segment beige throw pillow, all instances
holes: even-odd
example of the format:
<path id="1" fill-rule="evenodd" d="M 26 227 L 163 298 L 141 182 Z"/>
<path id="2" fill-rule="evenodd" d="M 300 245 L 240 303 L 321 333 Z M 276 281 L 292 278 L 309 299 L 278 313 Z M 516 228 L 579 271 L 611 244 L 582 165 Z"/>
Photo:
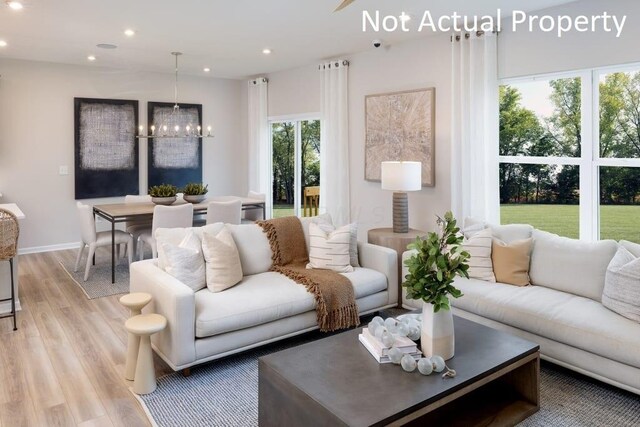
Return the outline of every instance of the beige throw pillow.
<path id="1" fill-rule="evenodd" d="M 508 244 L 494 237 L 492 245 L 492 257 L 493 269 L 495 276 L 497 282 L 520 286 L 525 286 L 530 285 L 529 270 L 532 244 L 533 240 L 531 238 L 522 240 L 514 241 Z"/>
<path id="2" fill-rule="evenodd" d="M 205 266 L 200 239 L 190 230 L 178 246 L 167 242 L 161 244 L 164 254 L 164 270 L 171 275 L 195 291 L 198 291 L 206 286 L 205 271 Z"/>
<path id="3" fill-rule="evenodd" d="M 462 246 L 463 250 L 469 253 L 470 257 L 467 262 L 469 265 L 468 273 L 470 278 L 494 282 L 496 281 L 493 269 L 491 256 L 492 252 L 492 230 L 488 228 L 476 233 L 469 237 L 464 239 Z"/>
<path id="4" fill-rule="evenodd" d="M 334 231 L 327 233 L 318 225 L 314 223 L 309 223 L 310 247 L 308 269 L 327 269 L 342 273 L 352 272 L 354 270 L 350 263 L 350 246 L 351 234 L 349 225 L 339 228 Z"/>
<path id="5" fill-rule="evenodd" d="M 602 298 L 602 304 L 609 309 L 629 319 L 640 322 L 640 258 L 636 256 L 631 252 L 625 246 L 621 245 L 608 266 L 605 277 L 605 283 Z"/>
<path id="6" fill-rule="evenodd" d="M 356 221 L 344 227 L 349 227 L 350 235 L 350 245 L 349 249 L 350 255 L 350 263 L 352 267 L 360 267 L 359 263 L 357 233 L 358 235 L 357 225 Z M 337 229 L 332 224 L 322 223 L 318 223 L 319 227 L 326 233 L 334 232 Z"/>
<path id="7" fill-rule="evenodd" d="M 215 234 L 204 231 L 202 241 L 202 248 L 206 265 L 206 285 L 211 292 L 219 292 L 229 288 L 240 282 L 243 277 L 243 273 L 239 253 L 231 232 L 225 227 Z"/>

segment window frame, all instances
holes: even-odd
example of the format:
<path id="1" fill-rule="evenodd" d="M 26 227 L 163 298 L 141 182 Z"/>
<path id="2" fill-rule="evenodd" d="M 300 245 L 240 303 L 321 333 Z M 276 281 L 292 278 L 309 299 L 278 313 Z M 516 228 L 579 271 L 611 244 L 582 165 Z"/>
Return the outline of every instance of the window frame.
<path id="1" fill-rule="evenodd" d="M 518 164 L 565 165 L 574 165 L 579 167 L 579 232 L 580 240 L 591 241 L 596 241 L 600 239 L 600 202 L 599 187 L 600 167 L 640 167 L 640 158 L 600 158 L 599 124 L 600 112 L 600 97 L 599 84 L 601 76 L 618 72 L 640 72 L 640 62 L 620 65 L 601 67 L 563 72 L 538 74 L 534 75 L 500 79 L 498 81 L 499 86 L 576 77 L 581 78 L 581 157 L 564 157 L 502 156 L 498 150 L 498 164 Z M 498 218 L 500 218 L 500 206 L 498 206 Z"/>

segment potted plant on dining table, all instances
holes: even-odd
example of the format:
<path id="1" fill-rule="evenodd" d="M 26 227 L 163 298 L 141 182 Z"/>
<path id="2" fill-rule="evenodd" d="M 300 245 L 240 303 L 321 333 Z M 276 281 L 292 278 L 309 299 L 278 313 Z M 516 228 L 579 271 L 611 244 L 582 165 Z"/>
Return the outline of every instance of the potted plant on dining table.
<path id="1" fill-rule="evenodd" d="M 163 205 L 170 205 L 174 203 L 177 199 L 177 187 L 173 185 L 167 184 L 163 184 L 159 185 L 150 187 L 148 192 L 151 197 L 154 204 Z"/>
<path id="2" fill-rule="evenodd" d="M 447 360 L 453 357 L 455 351 L 453 319 L 450 307 L 449 297 L 458 298 L 462 296 L 462 292 L 453 285 L 454 280 L 457 276 L 468 278 L 468 272 L 469 266 L 466 262 L 470 256 L 462 247 L 463 237 L 451 212 L 447 212 L 443 218 L 437 217 L 438 232 L 430 232 L 425 239 L 418 238 L 407 247 L 416 251 L 414 255 L 405 261 L 409 273 L 403 285 L 409 299 L 421 299 L 423 303 L 422 316 L 421 347 L 422 351 L 426 356 L 439 355 Z"/>
<path id="3" fill-rule="evenodd" d="M 189 183 L 182 189 L 183 195 L 183 199 L 187 202 L 196 204 L 204 201 L 208 192 L 208 185 L 201 183 Z"/>

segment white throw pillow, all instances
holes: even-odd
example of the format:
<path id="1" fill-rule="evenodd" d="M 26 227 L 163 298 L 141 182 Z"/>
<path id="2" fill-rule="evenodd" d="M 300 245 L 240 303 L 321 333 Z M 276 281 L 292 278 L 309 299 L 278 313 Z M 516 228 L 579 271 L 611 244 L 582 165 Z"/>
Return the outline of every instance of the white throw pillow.
<path id="1" fill-rule="evenodd" d="M 160 269 L 164 270 L 166 264 L 163 243 L 169 243 L 178 246 L 189 233 L 193 233 L 200 239 L 204 230 L 210 230 L 216 233 L 225 225 L 222 223 L 215 223 L 200 227 L 178 228 L 160 228 L 156 230 L 155 237 L 157 245 L 158 255 L 157 262 Z"/>
<path id="2" fill-rule="evenodd" d="M 357 237 L 358 231 L 356 222 L 344 226 L 349 228 L 350 236 L 349 249 L 350 259 L 350 263 L 352 267 L 360 267 L 358 256 L 358 244 Z M 331 224 L 321 223 L 316 224 L 326 233 L 330 233 L 336 230 L 335 226 Z"/>
<path id="3" fill-rule="evenodd" d="M 496 281 L 493 270 L 492 257 L 492 246 L 493 236 L 491 228 L 486 228 L 464 239 L 462 246 L 463 250 L 469 253 L 470 257 L 467 262 L 469 266 L 468 273 L 470 278 L 493 282 Z"/>
<path id="4" fill-rule="evenodd" d="M 243 276 L 242 267 L 238 250 L 230 231 L 225 227 L 216 234 L 208 232 L 203 232 L 202 247 L 206 264 L 206 286 L 212 292 L 220 292 L 233 286 L 242 280 Z"/>
<path id="5" fill-rule="evenodd" d="M 327 269 L 342 273 L 354 272 L 354 270 L 350 263 L 350 246 L 351 234 L 349 225 L 340 228 L 327 234 L 319 225 L 313 223 L 309 223 L 310 245 L 309 262 L 307 265 L 307 269 Z"/>
<path id="6" fill-rule="evenodd" d="M 303 230 L 307 251 L 310 252 L 309 224 L 311 223 L 327 225 L 333 225 L 331 216 L 327 213 L 316 216 L 310 217 L 301 217 L 300 220 Z"/>
<path id="7" fill-rule="evenodd" d="M 272 253 L 269 241 L 262 228 L 256 224 L 247 224 L 235 225 L 227 224 L 226 226 L 231 233 L 239 253 L 244 275 L 249 275 L 261 273 L 269 271 L 272 264 Z"/>
<path id="8" fill-rule="evenodd" d="M 625 317 L 640 323 L 640 259 L 623 246 L 619 246 L 618 250 L 609 264 L 606 272 L 605 281 L 602 297 L 602 305 Z"/>
<path id="9" fill-rule="evenodd" d="M 167 243 L 162 243 L 164 254 L 164 270 L 169 274 L 195 291 L 198 291 L 206 286 L 205 269 L 205 262 L 203 256 L 200 239 L 192 232 L 189 232 L 178 245 Z"/>

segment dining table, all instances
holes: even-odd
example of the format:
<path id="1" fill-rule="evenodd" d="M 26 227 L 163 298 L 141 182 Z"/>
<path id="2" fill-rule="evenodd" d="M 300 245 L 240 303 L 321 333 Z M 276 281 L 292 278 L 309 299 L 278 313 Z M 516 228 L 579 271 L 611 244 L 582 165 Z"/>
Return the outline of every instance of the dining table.
<path id="1" fill-rule="evenodd" d="M 111 224 L 111 237 L 112 241 L 111 250 L 111 261 L 112 283 L 115 283 L 116 251 L 115 238 L 116 224 L 131 221 L 138 221 L 146 219 L 152 221 L 155 204 L 148 201 L 148 203 L 124 203 L 102 204 L 93 206 L 93 215 L 102 218 Z M 265 202 L 264 200 L 246 197 L 228 196 L 209 197 L 202 202 L 193 204 L 194 217 L 198 215 L 206 214 L 209 202 L 221 201 L 240 200 L 242 204 L 242 211 L 250 210 L 261 209 L 263 214 L 263 219 L 266 219 Z"/>

